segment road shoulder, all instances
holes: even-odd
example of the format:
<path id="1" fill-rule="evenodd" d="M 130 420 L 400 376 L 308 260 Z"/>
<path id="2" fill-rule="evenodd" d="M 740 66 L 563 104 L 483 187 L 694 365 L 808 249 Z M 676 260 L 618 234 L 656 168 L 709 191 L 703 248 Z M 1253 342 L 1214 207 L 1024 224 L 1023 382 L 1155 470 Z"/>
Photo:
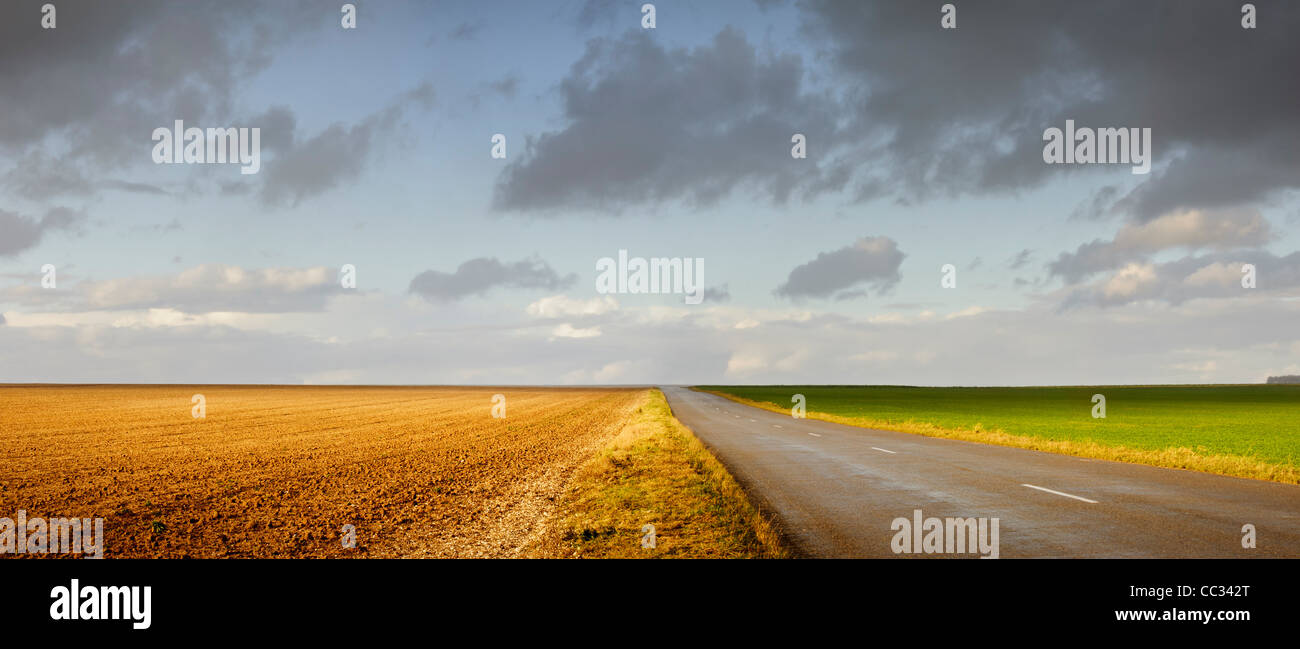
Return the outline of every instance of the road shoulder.
<path id="1" fill-rule="evenodd" d="M 593 458 L 581 467 L 561 498 L 551 531 L 538 541 L 529 554 L 536 557 L 609 558 L 784 558 L 790 555 L 771 525 L 752 505 L 737 481 L 690 430 L 674 417 L 663 393 L 652 388 L 624 428 Z"/>

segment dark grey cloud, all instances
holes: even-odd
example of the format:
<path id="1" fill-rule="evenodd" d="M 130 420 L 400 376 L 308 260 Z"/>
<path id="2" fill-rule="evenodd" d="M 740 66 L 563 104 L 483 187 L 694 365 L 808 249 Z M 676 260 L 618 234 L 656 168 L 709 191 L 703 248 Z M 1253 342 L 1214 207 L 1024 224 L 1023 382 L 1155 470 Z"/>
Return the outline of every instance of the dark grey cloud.
<path id="1" fill-rule="evenodd" d="M 560 290 L 576 283 L 577 275 L 560 276 L 548 263 L 536 258 L 532 258 L 510 263 L 504 263 L 495 258 L 479 257 L 460 264 L 456 271 L 450 273 L 432 270 L 424 271 L 410 281 L 409 291 L 432 301 L 441 302 L 453 301 L 475 295 L 482 295 L 496 287 L 507 288 Z"/>
<path id="2" fill-rule="evenodd" d="M 0 87 L 7 89 L 0 97 L 0 149 L 21 151 L 53 134 L 64 134 L 77 143 L 66 154 L 104 165 L 147 160 L 148 149 L 138 144 L 154 128 L 180 118 L 193 122 L 230 113 L 239 80 L 267 66 L 272 53 L 302 32 L 334 18 L 317 3 L 285 2 L 268 5 L 245 0 L 174 3 L 151 0 L 112 4 L 93 0 L 63 0 L 56 3 L 59 21 L 56 30 L 40 29 L 38 21 L 19 17 L 39 17 L 42 0 L 20 0 L 6 5 L 7 20 L 0 21 Z"/>
<path id="3" fill-rule="evenodd" d="M 1257 205 L 1273 200 L 1286 191 L 1300 187 L 1300 124 L 1292 123 L 1290 133 L 1277 128 L 1266 138 L 1254 137 L 1237 142 L 1206 144 L 1192 144 L 1163 171 L 1155 174 L 1151 180 L 1140 185 L 1116 203 L 1115 208 L 1131 213 L 1138 220 L 1150 220 L 1170 211 L 1189 208 L 1224 208 L 1242 205 Z M 1254 130 L 1254 125 L 1244 118 L 1241 123 L 1242 132 Z M 1300 86 L 1290 88 L 1293 103 L 1300 96 Z M 1291 54 L 1293 60 L 1300 60 L 1300 47 Z M 1294 27 L 1300 30 L 1300 20 Z"/>
<path id="4" fill-rule="evenodd" d="M 1058 1 L 1016 0 L 958 7 L 958 29 L 939 29 L 937 7 L 925 3 L 810 0 L 803 3 L 809 37 L 828 40 L 827 52 L 841 81 L 853 89 L 852 133 L 883 138 L 878 155 L 889 162 L 870 174 L 873 187 L 909 198 L 1006 191 L 1033 186 L 1072 168 L 1044 165 L 1041 158 L 1043 129 L 1073 118 L 1079 125 L 1151 127 L 1157 165 L 1179 158 L 1138 186 L 1124 206 L 1141 221 L 1176 209 L 1253 204 L 1300 182 L 1300 120 L 1294 119 L 1300 81 L 1293 68 L 1300 55 L 1300 4 L 1260 1 L 1258 30 L 1242 30 L 1238 4 L 1106 0 L 1084 3 Z"/>
<path id="5" fill-rule="evenodd" d="M 291 112 L 283 108 L 274 109 L 265 116 L 275 136 L 270 141 L 271 151 L 279 151 L 271 162 L 263 161 L 261 197 L 266 204 L 297 204 L 306 198 L 320 194 L 359 176 L 369 160 L 377 140 L 393 135 L 410 109 L 431 107 L 434 99 L 433 87 L 427 83 L 402 94 L 389 105 L 358 123 L 351 125 L 335 123 L 304 141 L 297 141 L 293 129 L 296 120 Z"/>
<path id="6" fill-rule="evenodd" d="M 72 229 L 85 218 L 83 213 L 64 207 L 50 208 L 40 219 L 25 216 L 0 208 L 0 257 L 13 256 L 36 245 L 46 234 L 52 231 Z"/>
<path id="7" fill-rule="evenodd" d="M 142 0 L 125 3 L 107 3 L 94 0 L 57 1 L 58 27 L 50 30 L 39 28 L 41 0 L 19 0 L 4 7 L 9 18 L 0 22 L 0 115 L 0 163 L 0 184 L 21 197 L 41 203 L 60 196 L 92 196 L 103 189 L 163 195 L 175 192 L 120 175 L 148 162 L 152 129 L 182 120 L 189 124 L 231 124 L 249 119 L 236 111 L 242 83 L 269 65 L 277 53 L 303 33 L 336 21 L 337 6 L 300 0 L 263 4 L 248 0 L 200 0 L 182 3 Z M 278 144 L 276 113 L 267 114 L 263 145 L 274 150 Z"/>
<path id="8" fill-rule="evenodd" d="M 265 112 L 248 119 L 247 124 L 260 128 L 260 144 L 263 151 L 272 154 L 289 152 L 293 150 L 296 143 L 297 118 L 291 107 L 280 105 L 269 107 Z"/>
<path id="9" fill-rule="evenodd" d="M 559 85 L 566 127 L 529 138 L 518 157 L 503 169 L 495 187 L 494 207 L 500 210 L 544 212 L 570 208 L 617 212 L 630 205 L 680 200 L 705 207 L 743 187 L 782 203 L 797 192 L 807 196 L 842 187 L 848 179 L 848 164 L 821 154 L 833 145 L 836 119 L 832 97 L 811 95 L 805 87 L 803 60 L 792 54 L 761 55 L 738 31 L 728 28 L 716 35 L 712 42 L 692 49 L 666 49 L 643 30 L 630 31 L 617 40 L 595 38 Z M 791 138 L 797 132 L 807 137 L 808 159 L 792 159 Z"/>
<path id="10" fill-rule="evenodd" d="M 704 302 L 711 303 L 723 303 L 731 301 L 731 296 L 728 283 L 720 286 L 707 288 L 704 291 L 703 296 Z"/>
<path id="11" fill-rule="evenodd" d="M 886 236 L 860 238 L 852 245 L 830 252 L 819 253 L 815 259 L 793 269 L 785 282 L 774 290 L 775 295 L 792 298 L 804 297 L 849 299 L 866 295 L 866 288 L 872 288 L 879 294 L 893 287 L 901 278 L 899 271 L 904 255 L 893 240 Z"/>
<path id="12" fill-rule="evenodd" d="M 1300 81 L 1293 68 L 1300 55 L 1300 4 L 1261 0 L 1258 29 L 1242 30 L 1238 5 L 1174 0 L 1077 2 L 1026 0 L 959 6 L 957 30 L 940 29 L 938 7 L 926 3 L 852 0 L 807 0 L 800 4 L 805 38 L 821 51 L 812 61 L 757 49 L 735 31 L 723 31 L 710 45 L 689 49 L 665 49 L 641 29 L 615 41 L 595 39 L 559 86 L 567 126 L 536 136 L 499 177 L 494 205 L 507 210 L 597 209 L 606 211 L 678 200 L 707 204 L 747 183 L 779 203 L 796 191 L 808 196 L 843 190 L 854 201 L 888 197 L 908 204 L 938 197 L 1013 193 L 1064 175 L 1089 175 L 1114 167 L 1045 165 L 1042 160 L 1043 130 L 1073 120 L 1081 126 L 1152 128 L 1156 169 L 1130 189 L 1108 188 L 1077 209 L 1075 218 L 1096 218 L 1116 211 L 1140 223 L 1174 210 L 1257 206 L 1300 184 L 1300 120 L 1294 119 Z M 788 134 L 797 131 L 809 136 L 809 159 L 797 166 L 776 153 L 788 151 Z M 579 21 L 589 24 L 623 9 L 623 4 L 592 1 L 583 5 Z"/>
<path id="13" fill-rule="evenodd" d="M 4 174 L 0 182 L 15 195 L 31 201 L 39 201 L 68 196 L 85 197 L 94 193 L 96 185 L 85 165 L 67 156 L 52 156 L 41 150 L 33 150 L 16 159 L 10 170 Z"/>
<path id="14" fill-rule="evenodd" d="M 322 193 L 340 184 L 344 179 L 358 177 L 371 148 L 371 141 L 374 134 L 374 125 L 367 122 L 351 126 L 335 123 L 326 128 L 276 159 L 275 163 L 264 167 L 265 177 L 261 192 L 262 201 L 269 204 L 297 204 L 305 198 Z"/>

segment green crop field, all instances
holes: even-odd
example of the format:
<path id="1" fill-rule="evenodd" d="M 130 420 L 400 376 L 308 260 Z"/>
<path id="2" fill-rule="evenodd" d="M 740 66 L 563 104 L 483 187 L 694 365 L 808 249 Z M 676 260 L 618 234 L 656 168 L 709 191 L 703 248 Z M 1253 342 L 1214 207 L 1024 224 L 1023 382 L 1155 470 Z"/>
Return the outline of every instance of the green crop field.
<path id="1" fill-rule="evenodd" d="M 1300 478 L 1300 385 L 1217 385 L 1213 386 L 1134 386 L 935 388 L 880 386 L 699 386 L 705 390 L 753 401 L 770 409 L 789 411 L 793 394 L 804 394 L 808 416 L 844 423 L 1146 463 L 1292 482 Z M 1102 394 L 1106 400 L 1106 418 L 1093 418 L 1093 394 Z"/>

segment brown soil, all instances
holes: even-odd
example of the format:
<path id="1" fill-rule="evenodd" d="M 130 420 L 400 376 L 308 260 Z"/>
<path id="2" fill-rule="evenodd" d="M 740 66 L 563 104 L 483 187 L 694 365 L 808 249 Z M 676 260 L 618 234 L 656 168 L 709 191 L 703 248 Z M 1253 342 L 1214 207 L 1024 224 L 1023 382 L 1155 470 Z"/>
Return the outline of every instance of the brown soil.
<path id="1" fill-rule="evenodd" d="M 578 467 L 618 432 L 645 397 L 645 390 L 613 389 L 402 387 L 150 386 L 0 386 L 0 517 L 15 518 L 21 508 L 30 517 L 104 517 L 106 557 L 512 557 L 546 527 L 560 495 Z M 507 418 L 493 419 L 491 397 L 498 392 L 507 396 Z M 193 419 L 191 396 L 206 396 L 206 419 Z M 343 548 L 342 528 L 355 525 L 356 548 Z"/>

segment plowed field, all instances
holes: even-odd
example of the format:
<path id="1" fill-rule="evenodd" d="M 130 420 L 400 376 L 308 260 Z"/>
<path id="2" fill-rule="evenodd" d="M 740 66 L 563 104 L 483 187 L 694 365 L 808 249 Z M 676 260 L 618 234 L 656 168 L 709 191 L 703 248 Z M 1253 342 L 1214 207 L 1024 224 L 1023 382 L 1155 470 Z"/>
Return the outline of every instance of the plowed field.
<path id="1" fill-rule="evenodd" d="M 14 518 L 20 509 L 31 517 L 104 517 L 104 557 L 511 557 L 548 524 L 556 500 L 578 467 L 615 434 L 646 398 L 644 389 L 527 388 L 197 386 L 0 386 L 0 517 Z M 493 394 L 506 395 L 506 418 L 492 418 Z M 193 418 L 191 398 L 198 393 L 206 398 L 206 418 Z M 344 548 L 344 525 L 355 526 L 355 548 Z"/>

